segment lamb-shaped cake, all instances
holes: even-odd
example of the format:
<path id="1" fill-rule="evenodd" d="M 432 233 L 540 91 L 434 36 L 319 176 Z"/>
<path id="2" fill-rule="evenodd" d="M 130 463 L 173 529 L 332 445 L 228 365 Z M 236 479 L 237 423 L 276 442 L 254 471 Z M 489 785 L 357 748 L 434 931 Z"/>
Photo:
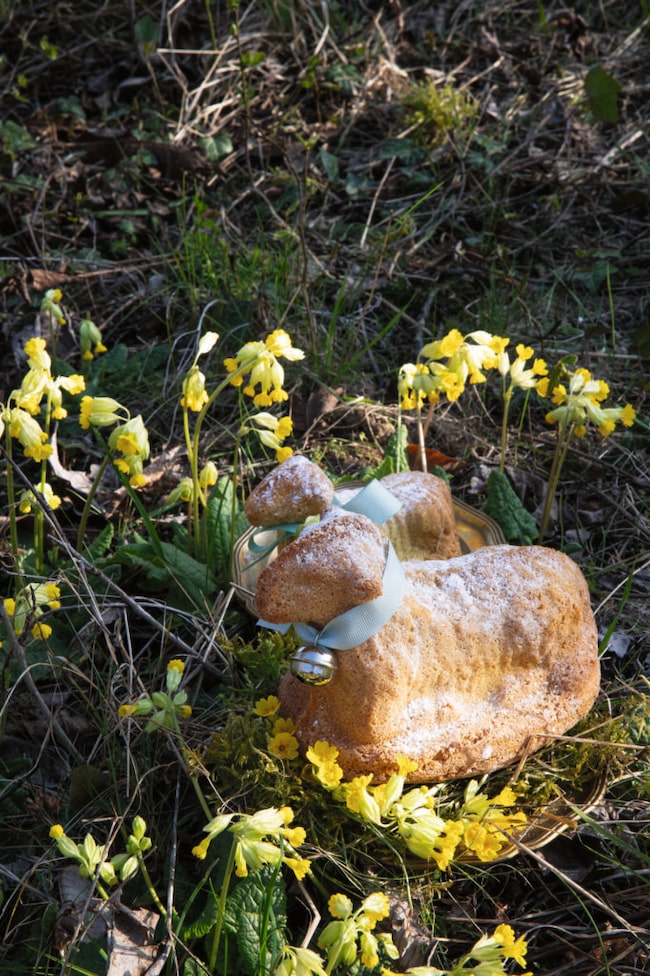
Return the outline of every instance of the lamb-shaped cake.
<path id="1" fill-rule="evenodd" d="M 279 690 L 282 714 L 293 719 L 302 750 L 322 739 L 339 749 L 339 761 L 347 778 L 371 772 L 378 783 L 397 770 L 397 756 L 405 755 L 419 764 L 410 782 L 433 782 L 485 773 L 504 766 L 568 730 L 591 709 L 599 688 L 597 634 L 585 579 L 577 565 L 566 555 L 544 547 L 503 546 L 485 547 L 468 554 L 440 560 L 407 560 L 400 563 L 401 602 L 377 632 L 354 648 L 335 651 L 336 669 L 330 682 L 320 686 L 305 685 L 290 674 L 283 678 Z M 385 584 L 384 574 L 389 546 L 385 533 L 365 516 L 330 511 L 288 544 L 260 574 L 255 603 L 261 618 L 273 624 L 304 622 L 318 631 L 350 609 L 384 597 L 395 583 Z"/>

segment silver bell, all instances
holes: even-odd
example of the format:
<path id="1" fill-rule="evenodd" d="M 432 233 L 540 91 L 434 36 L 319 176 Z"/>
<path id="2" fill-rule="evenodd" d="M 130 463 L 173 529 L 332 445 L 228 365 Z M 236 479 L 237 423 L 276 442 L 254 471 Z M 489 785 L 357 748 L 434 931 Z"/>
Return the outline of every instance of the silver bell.
<path id="1" fill-rule="evenodd" d="M 323 685 L 329 682 L 332 678 L 336 667 L 335 656 L 327 649 L 315 646 L 300 646 L 290 659 L 290 671 L 297 678 L 303 682 L 312 685 Z"/>

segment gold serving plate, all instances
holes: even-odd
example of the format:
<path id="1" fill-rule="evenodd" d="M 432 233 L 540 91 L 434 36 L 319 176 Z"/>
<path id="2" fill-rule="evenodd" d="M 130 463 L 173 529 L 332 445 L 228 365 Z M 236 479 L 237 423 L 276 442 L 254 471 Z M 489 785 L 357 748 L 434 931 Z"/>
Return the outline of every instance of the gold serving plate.
<path id="1" fill-rule="evenodd" d="M 262 571 L 276 556 L 275 548 L 268 556 L 260 558 L 259 553 L 251 552 L 249 544 L 253 534 L 257 531 L 256 542 L 261 545 L 270 544 L 277 538 L 277 533 L 274 529 L 260 530 L 251 527 L 237 541 L 234 548 L 233 569 L 233 582 L 243 603 L 251 613 L 255 615 L 254 597 L 258 578 Z M 505 544 L 506 540 L 500 527 L 492 518 L 461 501 L 454 498 L 453 502 L 458 533 L 463 554 L 471 552 L 482 547 Z M 362 482 L 350 482 L 340 486 L 346 490 L 364 487 Z"/>

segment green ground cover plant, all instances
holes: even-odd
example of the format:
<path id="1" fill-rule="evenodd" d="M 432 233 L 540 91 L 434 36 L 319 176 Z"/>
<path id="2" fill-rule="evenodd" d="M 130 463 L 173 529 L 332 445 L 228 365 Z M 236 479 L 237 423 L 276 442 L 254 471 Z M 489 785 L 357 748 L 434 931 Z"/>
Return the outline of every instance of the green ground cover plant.
<path id="1" fill-rule="evenodd" d="M 629 976 L 649 970 L 650 672 L 648 481 L 648 64 L 650 13 L 644 3 L 469 3 L 145 2 L 58 5 L 9 0 L 0 4 L 0 447 L 0 971 L 17 973 L 250 974 L 561 974 Z M 454 496 L 491 515 L 515 545 L 539 541 L 572 554 L 587 576 L 600 636 L 602 689 L 594 709 L 577 727 L 512 767 L 481 780 L 408 787 L 409 756 L 387 784 L 343 779 L 334 746 L 320 741 L 301 757 L 291 721 L 278 714 L 277 689 L 297 639 L 258 628 L 232 573 L 247 492 L 293 450 L 316 460 L 337 483 L 425 465 L 448 478 Z"/>

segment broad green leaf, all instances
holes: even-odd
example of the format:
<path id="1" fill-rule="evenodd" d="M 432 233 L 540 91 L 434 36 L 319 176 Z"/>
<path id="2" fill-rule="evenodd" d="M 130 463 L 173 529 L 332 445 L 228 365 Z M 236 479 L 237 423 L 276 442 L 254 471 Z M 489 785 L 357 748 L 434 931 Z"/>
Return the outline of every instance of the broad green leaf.
<path id="1" fill-rule="evenodd" d="M 98 536 L 84 549 L 84 556 L 93 563 L 98 560 L 107 555 L 114 537 L 115 531 L 112 523 L 107 523 Z"/>
<path id="2" fill-rule="evenodd" d="M 487 485 L 487 501 L 484 510 L 490 516 L 500 525 L 506 538 L 509 543 L 529 545 L 537 538 L 538 534 L 537 524 L 534 518 L 524 507 L 512 487 L 506 475 L 498 470 L 493 470 L 489 475 Z"/>
<path id="3" fill-rule="evenodd" d="M 216 896 L 212 891 L 208 891 L 206 905 L 198 918 L 189 925 L 185 926 L 181 929 L 180 936 L 184 941 L 205 937 L 214 927 L 218 917 L 219 909 L 218 900 Z"/>
<path id="4" fill-rule="evenodd" d="M 240 881 L 228 899 L 226 910 L 230 929 L 235 933 L 240 954 L 241 972 L 249 976 L 261 972 L 269 972 L 271 962 L 278 954 L 283 945 L 286 925 L 286 893 L 283 880 L 277 868 L 265 867 L 249 875 Z"/>
<path id="5" fill-rule="evenodd" d="M 230 154 L 233 150 L 233 145 L 231 137 L 226 133 L 219 133 L 214 136 L 206 137 L 200 139 L 199 144 L 209 162 L 215 162 Z"/>
<path id="6" fill-rule="evenodd" d="M 599 65 L 594 65 L 585 76 L 585 87 L 591 110 L 598 121 L 610 122 L 617 122 L 619 117 L 617 96 L 622 88 L 620 83 Z"/>
<path id="7" fill-rule="evenodd" d="M 248 526 L 238 502 L 234 500 L 232 480 L 228 477 L 223 475 L 214 487 L 209 498 L 206 513 L 207 549 L 207 562 L 218 579 L 226 578 L 229 572 L 231 543 L 233 536 L 231 529 L 232 521 L 233 502 L 235 502 L 235 524 L 234 539 L 237 539 Z"/>
<path id="8" fill-rule="evenodd" d="M 145 59 L 149 58 L 154 53 L 159 42 L 159 32 L 158 25 L 149 14 L 147 14 L 135 23 L 135 35 L 142 54 Z"/>
<path id="9" fill-rule="evenodd" d="M 339 178 L 339 160 L 335 155 L 323 149 L 321 149 L 318 154 L 318 160 L 329 181 L 333 183 L 337 182 Z"/>

